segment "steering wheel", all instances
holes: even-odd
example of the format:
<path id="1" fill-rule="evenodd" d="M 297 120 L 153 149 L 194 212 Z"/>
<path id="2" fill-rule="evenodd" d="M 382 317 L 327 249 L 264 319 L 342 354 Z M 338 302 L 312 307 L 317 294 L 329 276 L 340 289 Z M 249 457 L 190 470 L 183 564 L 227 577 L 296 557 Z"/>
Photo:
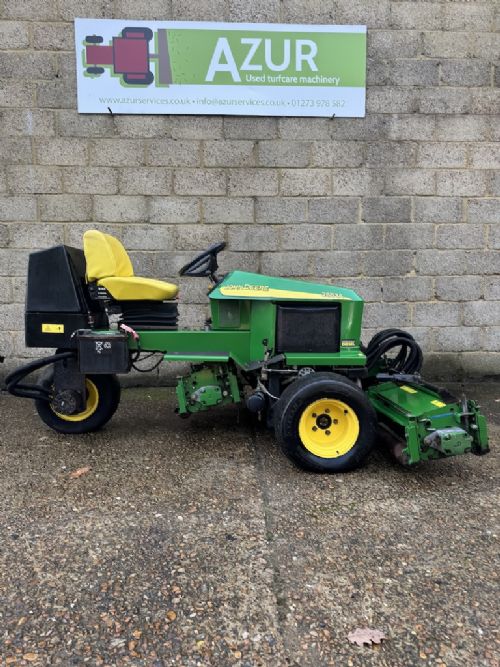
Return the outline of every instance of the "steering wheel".
<path id="1" fill-rule="evenodd" d="M 209 276 L 214 282 L 216 281 L 215 274 L 218 267 L 217 258 L 217 254 L 225 248 L 226 244 L 225 242 L 220 242 L 210 246 L 210 247 L 182 267 L 179 272 L 179 276 L 204 277 Z"/>

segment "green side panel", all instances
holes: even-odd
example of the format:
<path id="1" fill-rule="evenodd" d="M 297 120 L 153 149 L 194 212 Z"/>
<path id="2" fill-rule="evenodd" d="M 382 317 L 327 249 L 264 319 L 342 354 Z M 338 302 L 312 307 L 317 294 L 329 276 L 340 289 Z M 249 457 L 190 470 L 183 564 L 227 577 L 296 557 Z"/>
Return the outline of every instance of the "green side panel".
<path id="1" fill-rule="evenodd" d="M 344 301 L 340 302 L 341 308 L 341 327 L 340 331 L 341 343 L 341 348 L 343 342 L 348 345 L 352 345 L 352 341 L 356 344 L 353 346 L 359 351 L 361 335 L 362 319 L 364 304 L 362 300 L 357 301 Z"/>
<path id="2" fill-rule="evenodd" d="M 267 349 L 274 349 L 275 343 L 276 317 L 276 307 L 271 301 L 263 301 L 255 300 L 251 302 L 250 339 L 250 354 L 253 360 L 263 360 Z"/>
<path id="3" fill-rule="evenodd" d="M 167 360 L 202 362 L 207 360 L 220 361 L 225 361 L 231 357 L 241 367 L 250 361 L 250 331 L 182 330 L 172 331 L 138 330 L 141 350 L 163 352 Z M 130 349 L 137 349 L 137 342 L 130 340 L 129 345 Z"/>

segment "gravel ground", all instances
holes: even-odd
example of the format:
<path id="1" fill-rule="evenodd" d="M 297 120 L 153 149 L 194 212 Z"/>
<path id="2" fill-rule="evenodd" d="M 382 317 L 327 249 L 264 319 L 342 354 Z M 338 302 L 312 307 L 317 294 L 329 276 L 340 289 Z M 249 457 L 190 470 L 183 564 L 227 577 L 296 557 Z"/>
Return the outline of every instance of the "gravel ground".
<path id="1" fill-rule="evenodd" d="M 462 456 L 404 470 L 377 450 L 362 470 L 346 475 L 324 476 L 300 472 L 281 455 L 268 432 L 254 429 L 246 416 L 228 408 L 182 420 L 173 414 L 173 392 L 168 389 L 127 390 L 114 420 L 99 434 L 69 437 L 52 433 L 39 421 L 30 402 L 0 395 L 0 459 L 0 656 L 4 665 L 215 666 L 419 666 L 499 666 L 498 502 L 500 411 L 500 385 L 485 384 L 469 388 L 470 395 L 480 398 L 491 425 L 492 453 L 487 457 Z M 388 636 L 380 647 L 359 647 L 348 644 L 347 633 L 364 625 L 382 630 Z M 71 471 L 90 465 L 89 473 L 70 479 Z"/>

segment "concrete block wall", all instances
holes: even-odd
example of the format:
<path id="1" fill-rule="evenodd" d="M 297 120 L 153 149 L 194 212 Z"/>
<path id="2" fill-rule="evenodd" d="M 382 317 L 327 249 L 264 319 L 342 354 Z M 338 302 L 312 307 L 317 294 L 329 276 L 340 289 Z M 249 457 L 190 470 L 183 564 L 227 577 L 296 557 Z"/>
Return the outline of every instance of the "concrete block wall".
<path id="1" fill-rule="evenodd" d="M 131 251 L 137 271 L 171 280 L 184 262 L 213 242 L 223 238 L 229 245 L 222 259 L 222 271 L 237 267 L 277 275 L 304 277 L 355 288 L 367 300 L 365 339 L 378 329 L 397 325 L 411 330 L 425 348 L 430 373 L 450 377 L 500 374 L 500 263 L 499 36 L 494 1 L 299 0 L 3 0 L 0 7 L 0 352 L 8 357 L 3 370 L 38 352 L 23 348 L 23 302 L 27 255 L 30 251 L 63 242 L 80 246 L 83 231 L 93 226 L 120 236 Z M 317 23 L 366 23 L 368 27 L 368 79 L 366 119 L 79 115 L 77 111 L 72 19 L 76 16 L 140 19 L 218 20 Z M 201 279 L 181 280 L 182 319 L 188 325 L 204 320 L 205 284 Z"/>

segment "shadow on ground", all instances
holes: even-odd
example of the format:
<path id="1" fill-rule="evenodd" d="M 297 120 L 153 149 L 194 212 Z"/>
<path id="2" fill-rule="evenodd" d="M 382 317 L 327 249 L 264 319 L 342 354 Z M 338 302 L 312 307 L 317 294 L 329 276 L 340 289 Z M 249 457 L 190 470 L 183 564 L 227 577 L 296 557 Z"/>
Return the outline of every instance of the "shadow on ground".
<path id="1" fill-rule="evenodd" d="M 461 456 L 404 470 L 376 450 L 364 469 L 347 475 L 324 476 L 305 473 L 293 467 L 277 449 L 269 433 L 253 426 L 245 414 L 228 408 L 180 421 L 174 414 L 171 389 L 127 390 L 114 420 L 99 434 L 69 437 L 52 434 L 39 421 L 30 402 L 1 395 L 0 476 L 0 652 L 5 664 L 190 666 L 293 666 L 354 665 L 401 666 L 425 664 L 460 667 L 498 664 L 498 450 L 500 386 L 487 384 L 471 389 L 471 396 L 480 396 L 491 423 L 493 452 L 487 457 Z M 388 638 L 380 648 L 359 648 L 346 642 L 349 631 L 367 625 L 384 631 Z M 91 471 L 77 479 L 70 479 L 69 472 L 88 465 Z"/>

